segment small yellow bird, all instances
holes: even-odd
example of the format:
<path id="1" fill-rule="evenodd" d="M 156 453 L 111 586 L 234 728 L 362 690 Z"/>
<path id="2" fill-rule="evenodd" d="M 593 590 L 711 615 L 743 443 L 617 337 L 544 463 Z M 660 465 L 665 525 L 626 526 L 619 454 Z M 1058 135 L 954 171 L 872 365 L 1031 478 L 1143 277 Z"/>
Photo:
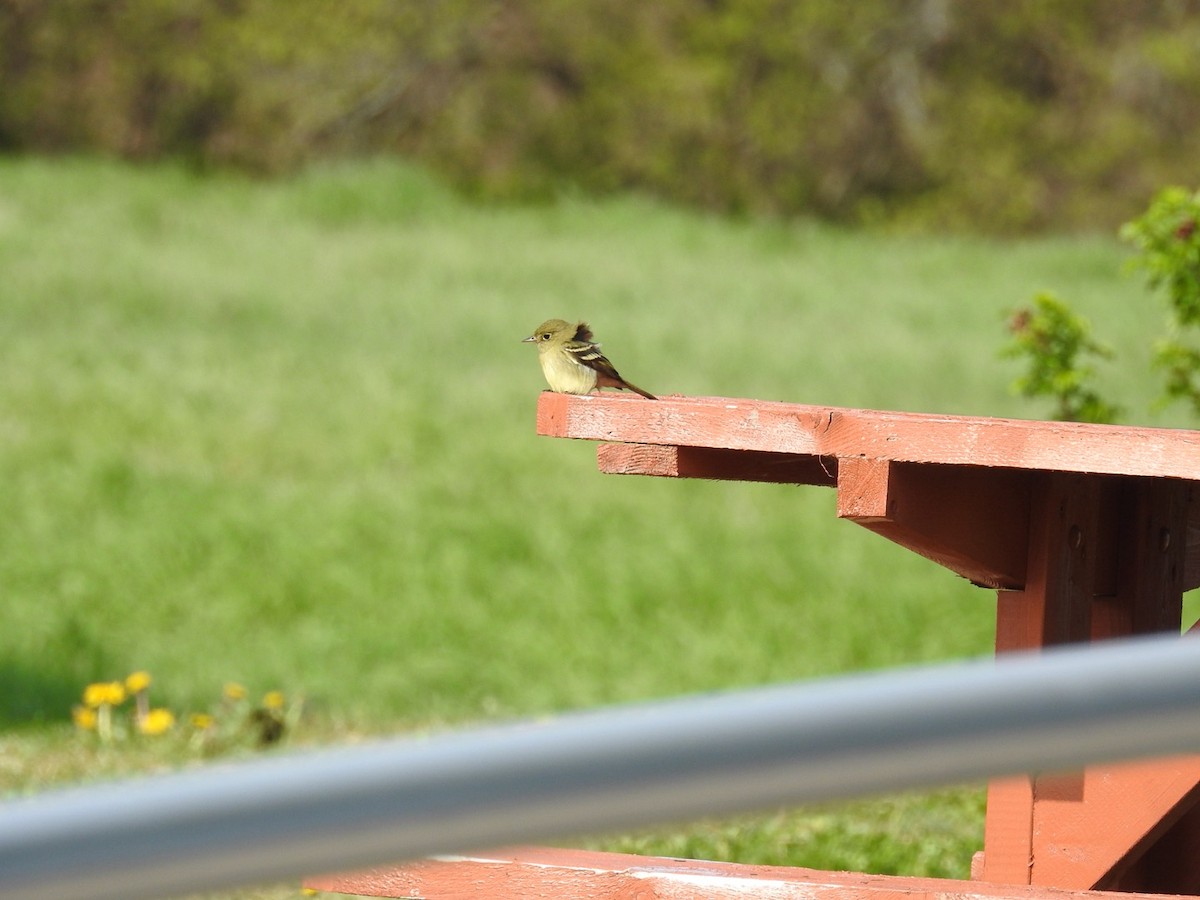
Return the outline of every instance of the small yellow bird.
<path id="1" fill-rule="evenodd" d="M 588 394 L 599 388 L 608 387 L 630 390 L 646 398 L 656 400 L 655 396 L 623 379 L 609 360 L 601 353 L 600 345 L 592 341 L 592 333 L 584 321 L 573 325 L 562 319 L 551 319 L 543 323 L 529 336 L 521 342 L 536 343 L 539 353 L 539 363 L 552 391 L 570 394 Z"/>

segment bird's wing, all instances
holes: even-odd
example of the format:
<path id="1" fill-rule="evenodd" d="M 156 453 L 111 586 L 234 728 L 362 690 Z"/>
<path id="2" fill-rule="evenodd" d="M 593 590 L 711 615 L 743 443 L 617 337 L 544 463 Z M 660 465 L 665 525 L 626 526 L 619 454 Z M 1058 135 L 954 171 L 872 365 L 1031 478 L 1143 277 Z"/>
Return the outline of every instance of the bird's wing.
<path id="1" fill-rule="evenodd" d="M 593 343 L 593 334 L 586 322 L 579 322 L 576 327 L 576 331 L 573 340 L 577 342 L 588 343 Z"/>
<path id="2" fill-rule="evenodd" d="M 621 380 L 619 375 L 611 363 L 602 353 L 599 345 L 591 342 L 574 340 L 567 343 L 565 348 L 578 362 L 614 379 Z"/>

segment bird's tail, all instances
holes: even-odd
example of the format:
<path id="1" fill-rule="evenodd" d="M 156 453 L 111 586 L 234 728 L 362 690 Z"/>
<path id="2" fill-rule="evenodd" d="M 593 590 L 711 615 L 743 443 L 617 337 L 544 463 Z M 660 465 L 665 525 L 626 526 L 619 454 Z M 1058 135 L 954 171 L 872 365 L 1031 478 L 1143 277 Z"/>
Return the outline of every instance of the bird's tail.
<path id="1" fill-rule="evenodd" d="M 624 379 L 611 365 L 607 359 L 597 354 L 599 361 L 587 360 L 589 364 L 597 370 L 597 388 L 607 387 L 630 390 L 648 399 L 657 400 L 658 398 Z M 604 365 L 598 365 L 597 362 Z"/>
<path id="2" fill-rule="evenodd" d="M 657 400 L 658 398 L 654 395 L 636 386 L 629 382 L 622 379 L 623 383 L 621 386 L 630 390 L 650 400 Z"/>

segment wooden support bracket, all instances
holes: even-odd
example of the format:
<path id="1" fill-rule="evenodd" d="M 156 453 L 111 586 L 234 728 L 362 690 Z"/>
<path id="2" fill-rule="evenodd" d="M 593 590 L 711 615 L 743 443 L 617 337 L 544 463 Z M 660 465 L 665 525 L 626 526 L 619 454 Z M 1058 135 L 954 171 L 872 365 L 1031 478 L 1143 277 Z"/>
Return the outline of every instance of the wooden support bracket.
<path id="1" fill-rule="evenodd" d="M 678 446 L 627 444 L 601 444 L 597 449 L 598 469 L 605 474 L 631 474 L 671 477 L 833 486 L 837 473 L 837 461 L 809 455 L 776 453 L 760 451 Z"/>
<path id="2" fill-rule="evenodd" d="M 905 463 L 861 458 L 843 458 L 838 465 L 838 516 L 852 521 L 946 567 L 979 585 L 1001 589 L 1019 589 L 1025 580 L 1028 537 L 1029 475 L 1015 470 Z"/>

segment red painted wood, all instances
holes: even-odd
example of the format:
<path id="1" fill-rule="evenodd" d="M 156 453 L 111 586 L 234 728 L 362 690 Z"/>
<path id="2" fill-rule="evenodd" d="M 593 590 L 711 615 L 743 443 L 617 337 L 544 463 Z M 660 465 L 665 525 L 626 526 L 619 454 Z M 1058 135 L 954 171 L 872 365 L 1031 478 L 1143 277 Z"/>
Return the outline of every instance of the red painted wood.
<path id="1" fill-rule="evenodd" d="M 1146 851 L 1113 880 L 1110 889 L 1116 891 L 1131 889 L 1133 885 L 1142 885 L 1142 891 L 1170 892 L 1173 884 L 1189 885 L 1191 894 L 1200 893 L 1196 886 L 1200 884 L 1200 805 L 1193 796 L 1182 804 L 1186 809 L 1162 836 L 1157 839 Z"/>
<path id="2" fill-rule="evenodd" d="M 838 514 L 946 567 L 980 586 L 1013 589 L 1021 587 L 1025 580 L 1028 537 L 1029 475 L 1015 470 L 965 466 L 927 465 L 846 457 L 838 463 Z"/>
<path id="3" fill-rule="evenodd" d="M 844 409 L 722 398 L 665 398 L 653 404 L 621 396 L 571 397 L 546 393 L 539 400 L 538 431 L 557 436 L 626 443 L 599 449 L 600 468 L 611 472 L 826 484 L 836 475 L 838 513 L 982 585 L 1003 588 L 998 597 L 997 652 L 1180 628 L 1181 593 L 1200 584 L 1200 432 Z M 1200 867 L 1181 861 L 1180 848 L 1200 848 L 1200 813 L 1193 810 L 1200 771 L 1190 758 L 995 781 L 990 787 L 984 853 L 976 868 L 986 880 L 1085 888 L 1106 883 L 1128 889 L 1154 884 L 1157 889 L 1193 889 L 1189 874 Z"/>
<path id="4" fill-rule="evenodd" d="M 984 851 L 973 861 L 972 874 L 978 872 L 981 879 L 986 882 L 1017 884 L 1030 884 L 1033 855 L 1033 779 L 1027 776 L 991 780 L 988 786 L 984 834 Z"/>
<path id="5" fill-rule="evenodd" d="M 1200 587 L 1200 485 L 1188 484 L 1186 490 L 1187 497 L 1186 526 L 1182 588 L 1186 591 Z"/>
<path id="6" fill-rule="evenodd" d="M 1118 633 L 1145 633 L 1161 631 L 1179 631 L 1182 626 L 1182 595 L 1185 588 L 1188 512 L 1196 492 L 1195 487 L 1176 481 L 1154 481 L 1139 479 L 1123 482 L 1118 542 L 1124 557 L 1118 573 L 1118 581 L 1113 604 L 1124 610 L 1130 621 Z"/>
<path id="7" fill-rule="evenodd" d="M 667 397 L 651 403 L 632 396 L 613 394 L 577 396 L 544 392 L 538 402 L 537 432 L 544 435 L 626 443 L 692 446 L 836 457 L 852 457 L 1099 474 L 1139 475 L 1200 481 L 1200 431 L 846 409 L 743 399 L 704 397 Z"/>
<path id="8" fill-rule="evenodd" d="M 577 396 L 545 392 L 539 397 L 537 427 L 540 434 L 629 444 L 629 449 L 601 448 L 600 467 L 605 472 L 813 484 L 832 483 L 839 460 L 856 458 L 1089 474 L 1135 475 L 1178 480 L 1184 508 L 1182 590 L 1200 587 L 1200 487 L 1200 432 L 1196 431 L 845 409 L 728 398 L 667 397 L 650 404 L 640 398 L 616 394 Z"/>
<path id="9" fill-rule="evenodd" d="M 1062 642 L 1086 640 L 1090 635 L 1090 603 L 1093 596 L 1089 547 L 1098 543 L 1100 490 L 1092 479 L 1058 473 L 1037 473 L 1032 487 L 1028 534 L 1027 571 L 1023 590 L 999 593 L 997 604 L 996 653 L 1035 649 Z M 1034 868 L 1041 855 L 1034 826 L 1038 804 L 1037 780 L 1029 775 L 994 780 L 989 786 L 985 823 L 984 880 L 1048 884 L 1035 876 Z M 1081 888 L 1072 882 L 1056 886 Z"/>
<path id="10" fill-rule="evenodd" d="M 1200 872 L 1182 848 L 1198 846 L 1200 819 L 1193 813 L 1200 794 L 1200 757 L 1193 756 L 1115 766 L 1092 766 L 1075 775 L 1076 791 L 1066 793 L 1052 779 L 1038 778 L 1035 789 L 1033 881 L 1050 884 L 1077 884 L 1110 888 L 1200 892 Z M 1159 631 L 1179 633 L 1181 626 L 1182 588 L 1187 512 L 1191 488 L 1185 483 L 1171 480 L 1119 479 L 1102 491 L 1098 522 L 1103 532 L 1099 546 L 1112 558 L 1095 560 L 1093 609 L 1090 632 L 1092 640 Z"/>
<path id="11" fill-rule="evenodd" d="M 1029 569 L 1024 589 L 998 597 L 997 652 L 1155 631 L 1180 631 L 1183 542 L 1173 539 L 1184 531 L 1189 488 L 1184 482 L 1046 473 L 1035 484 L 1030 528 Z M 1156 851 L 1153 869 L 1137 863 L 1157 846 L 1174 846 L 1190 840 L 1197 821 L 1190 813 L 1200 789 L 1200 756 L 1113 766 L 1092 766 L 1078 772 L 997 781 L 989 791 L 983 878 L 1014 878 L 1027 869 L 1031 883 L 1081 889 L 1096 887 L 1200 891 L 1192 866 L 1181 856 Z"/>
<path id="12" fill-rule="evenodd" d="M 1041 633 L 1034 646 L 1043 646 L 1086 641 L 1091 638 L 1093 599 L 1097 593 L 1098 565 L 1107 566 L 1109 561 L 1104 551 L 1112 546 L 1101 533 L 1101 508 L 1105 494 L 1101 480 L 1073 474 L 1048 473 L 1035 485 L 1031 519 L 1028 570 L 1024 592 L 1041 617 Z"/>
<path id="13" fill-rule="evenodd" d="M 598 468 L 606 474 L 631 474 L 668 477 L 815 485 L 833 485 L 837 474 L 837 461 L 812 456 L 717 448 L 628 444 L 601 444 L 597 449 Z"/>
<path id="14" fill-rule="evenodd" d="M 1200 584 L 1200 432 L 844 409 L 737 399 L 669 397 L 653 402 L 621 395 L 569 396 L 544 392 L 538 403 L 539 434 L 610 442 L 597 451 L 602 472 L 838 486 L 838 513 L 981 584 L 1000 587 L 997 620 L 996 652 L 1178 628 L 1182 592 Z M 374 896 L 628 898 L 881 898 L 1051 898 L 1112 896 L 1081 888 L 1200 892 L 1200 756 L 995 780 L 989 787 L 984 853 L 972 862 L 973 883 L 889 877 L 532 848 L 309 880 L 309 887 Z"/>
<path id="15" fill-rule="evenodd" d="M 616 394 L 578 396 L 544 393 L 537 404 L 539 434 L 610 442 L 597 451 L 602 472 L 838 486 L 840 514 L 981 584 L 1013 589 L 998 592 L 997 652 L 1179 628 L 1180 595 L 1200 583 L 1200 432 L 847 409 L 737 399 L 672 397 L 653 402 Z M 1119 889 L 1200 890 L 1200 758 L 1187 758 L 994 781 L 990 786 L 984 852 L 971 867 L 985 882 L 948 882 L 535 849 L 472 859 L 435 861 L 309 881 L 312 887 L 381 896 L 622 898 L 765 897 L 1027 897 L 1034 898 L 1108 896 L 1074 889 L 1101 884 Z"/>
<path id="16" fill-rule="evenodd" d="M 306 888 L 365 896 L 468 900 L 529 900 L 533 898 L 558 898 L 562 900 L 810 900 L 1104 900 L 1149 900 L 1152 895 L 1065 891 L 1052 888 L 822 871 L 801 868 L 761 866 L 547 848 L 518 848 L 470 856 L 421 861 L 398 867 L 379 868 L 356 874 L 320 876 L 306 880 Z"/>
<path id="17" fill-rule="evenodd" d="M 1137 882 L 1139 875 L 1153 874 L 1161 889 L 1182 893 L 1200 892 L 1200 883 L 1181 881 L 1176 866 L 1185 860 L 1160 858 L 1152 874 L 1135 869 L 1136 862 L 1194 807 L 1200 784 L 1200 756 L 1185 756 L 1161 760 L 1092 767 L 1074 775 L 1042 776 L 1035 781 L 1032 882 L 1045 885 L 1114 888 L 1122 884 L 1131 889 L 1150 889 L 1150 885 Z"/>

